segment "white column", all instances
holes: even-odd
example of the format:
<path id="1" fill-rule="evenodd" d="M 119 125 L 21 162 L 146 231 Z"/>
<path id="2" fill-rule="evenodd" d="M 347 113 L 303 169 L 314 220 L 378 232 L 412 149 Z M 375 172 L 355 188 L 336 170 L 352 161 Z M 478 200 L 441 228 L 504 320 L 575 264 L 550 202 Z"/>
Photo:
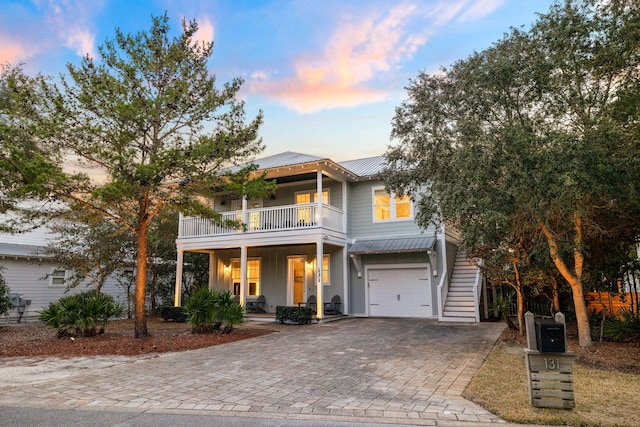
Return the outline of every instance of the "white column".
<path id="1" fill-rule="evenodd" d="M 342 248 L 343 260 L 343 298 L 341 310 L 344 315 L 349 314 L 349 278 L 350 264 L 346 246 Z"/>
<path id="2" fill-rule="evenodd" d="M 184 250 L 178 250 L 177 253 L 176 276 L 175 291 L 174 302 L 174 306 L 178 307 L 181 306 L 181 290 L 182 284 L 183 262 L 183 258 Z"/>
<path id="3" fill-rule="evenodd" d="M 323 303 L 324 301 L 323 294 L 322 273 L 323 251 L 323 243 L 322 238 L 316 242 L 316 269 L 315 273 L 316 277 L 317 296 L 317 317 L 319 320 L 324 318 L 324 307 Z"/>
<path id="4" fill-rule="evenodd" d="M 323 215 L 322 208 L 322 204 L 323 200 L 322 193 L 323 186 L 322 185 L 322 170 L 319 168 L 317 172 L 317 194 L 318 196 L 316 201 L 317 207 L 316 207 L 318 219 L 317 220 L 317 225 L 322 228 L 322 219 Z"/>
<path id="5" fill-rule="evenodd" d="M 246 196 L 242 196 L 242 217 L 243 227 L 248 227 L 249 222 L 247 208 L 248 210 L 248 201 Z"/>
<path id="6" fill-rule="evenodd" d="M 211 291 L 214 287 L 216 276 L 217 269 L 216 262 L 215 252 L 211 251 L 209 254 L 209 267 L 208 286 Z"/>
<path id="7" fill-rule="evenodd" d="M 241 246 L 240 274 L 240 304 L 244 305 L 246 302 L 247 275 L 247 246 Z"/>
<path id="8" fill-rule="evenodd" d="M 348 201 L 347 188 L 347 184 L 346 180 L 342 180 L 342 209 L 343 213 L 342 224 L 342 232 L 346 233 L 347 231 L 347 218 L 348 206 L 347 208 Z"/>

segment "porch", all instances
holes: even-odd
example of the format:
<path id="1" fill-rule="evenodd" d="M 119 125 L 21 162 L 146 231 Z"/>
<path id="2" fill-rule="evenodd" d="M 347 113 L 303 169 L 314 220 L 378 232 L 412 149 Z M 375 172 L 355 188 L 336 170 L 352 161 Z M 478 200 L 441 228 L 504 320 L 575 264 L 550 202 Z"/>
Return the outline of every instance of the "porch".
<path id="1" fill-rule="evenodd" d="M 272 322 L 276 322 L 275 313 L 247 313 L 244 319 L 248 322 L 263 322 L 267 323 Z M 322 318 L 318 318 L 316 315 L 312 316 L 312 323 L 326 323 L 344 319 L 349 318 L 349 316 L 344 314 L 333 314 L 329 315 L 326 315 Z"/>

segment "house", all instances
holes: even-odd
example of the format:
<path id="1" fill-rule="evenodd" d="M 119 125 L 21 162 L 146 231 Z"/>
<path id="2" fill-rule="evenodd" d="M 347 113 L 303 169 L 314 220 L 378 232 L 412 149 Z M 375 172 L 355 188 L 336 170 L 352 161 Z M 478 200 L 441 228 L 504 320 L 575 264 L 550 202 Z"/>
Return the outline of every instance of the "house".
<path id="1" fill-rule="evenodd" d="M 37 318 L 40 311 L 51 303 L 68 294 L 93 289 L 91 285 L 85 286 L 81 285 L 67 291 L 67 279 L 70 273 L 61 268 L 50 258 L 41 254 L 49 239 L 56 238 L 46 227 L 42 226 L 35 229 L 16 234 L 0 233 L 0 272 L 8 285 L 12 297 L 13 307 L 4 319 L 11 322 L 33 320 Z M 126 291 L 120 287 L 115 279 L 109 278 L 102 287 L 101 292 L 111 294 L 118 301 L 126 303 Z"/>
<path id="2" fill-rule="evenodd" d="M 259 200 L 235 200 L 219 194 L 213 198 L 213 208 L 222 214 L 223 219 L 239 220 L 246 226 L 238 228 L 222 226 L 204 218 L 181 216 L 176 244 L 178 253 L 175 306 L 182 305 L 181 281 L 184 252 L 208 252 L 210 261 L 209 288 L 228 289 L 244 303 L 252 302 L 262 294 L 266 299 L 266 311 L 273 314 L 277 306 L 303 304 L 312 294 L 317 300 L 317 319 L 325 319 L 324 305 L 337 295 L 342 299 L 342 314 L 357 316 L 380 316 L 437 318 L 444 321 L 479 321 L 479 303 L 481 280 L 479 269 L 458 252 L 456 231 L 446 227 L 422 229 L 414 222 L 416 205 L 407 197 L 397 197 L 387 192 L 378 176 L 384 165 L 384 158 L 380 156 L 343 162 L 294 152 L 286 152 L 256 160 L 258 173 L 266 172 L 266 179 L 275 180 L 278 189 L 271 197 Z"/>

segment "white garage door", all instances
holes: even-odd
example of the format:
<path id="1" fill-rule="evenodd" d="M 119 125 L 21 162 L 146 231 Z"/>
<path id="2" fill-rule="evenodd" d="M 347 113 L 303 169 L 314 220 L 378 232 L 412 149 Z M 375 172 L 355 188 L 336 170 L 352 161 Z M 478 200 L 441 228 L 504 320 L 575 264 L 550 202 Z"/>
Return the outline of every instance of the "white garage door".
<path id="1" fill-rule="evenodd" d="M 428 268 L 402 268 L 368 269 L 369 295 L 369 316 L 402 317 L 427 317 L 432 315 L 430 276 Z"/>

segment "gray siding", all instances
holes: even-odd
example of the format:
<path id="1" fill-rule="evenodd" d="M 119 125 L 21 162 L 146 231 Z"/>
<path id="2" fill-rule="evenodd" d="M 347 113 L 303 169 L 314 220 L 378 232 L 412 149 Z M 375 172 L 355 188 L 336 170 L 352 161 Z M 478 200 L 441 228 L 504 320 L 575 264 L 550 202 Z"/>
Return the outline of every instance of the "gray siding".
<path id="1" fill-rule="evenodd" d="M 43 259 L 40 263 L 36 260 L 18 259 L 5 259 L 0 261 L 3 268 L 2 274 L 12 293 L 22 293 L 24 299 L 31 299 L 31 305 L 27 306 L 24 318 L 36 319 L 40 311 L 50 303 L 70 293 L 94 289 L 93 284 L 81 285 L 69 291 L 63 286 L 49 286 L 49 280 L 48 276 L 53 270 L 56 265 Z M 108 279 L 101 289 L 102 293 L 109 293 L 122 303 L 126 303 L 126 292 L 118 286 L 115 280 Z M 17 319 L 18 314 L 16 310 L 12 309 L 9 314 L 9 320 Z"/>
<path id="2" fill-rule="evenodd" d="M 435 228 L 431 226 L 426 230 L 422 230 L 413 220 L 395 221 L 373 222 L 373 210 L 372 187 L 382 185 L 382 181 L 368 181 L 350 184 L 349 193 L 348 235 L 353 238 L 379 237 L 392 236 L 397 237 L 399 236 L 418 235 L 422 233 L 431 234 L 435 233 Z"/>

